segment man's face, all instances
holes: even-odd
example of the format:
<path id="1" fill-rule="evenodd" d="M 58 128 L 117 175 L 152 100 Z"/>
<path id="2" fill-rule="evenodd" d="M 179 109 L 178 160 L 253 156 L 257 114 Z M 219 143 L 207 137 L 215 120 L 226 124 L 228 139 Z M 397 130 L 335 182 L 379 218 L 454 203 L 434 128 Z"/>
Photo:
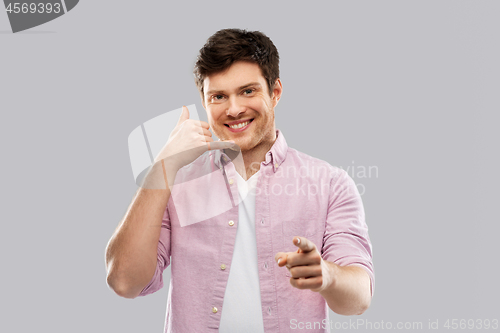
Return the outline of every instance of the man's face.
<path id="1" fill-rule="evenodd" d="M 262 147 L 268 149 L 276 139 L 274 119 L 274 108 L 278 103 L 282 90 L 281 81 L 278 79 L 273 90 L 273 96 L 269 95 L 267 84 L 258 64 L 239 61 L 223 72 L 212 75 L 204 79 L 204 89 L 203 104 L 207 112 L 209 124 L 215 135 L 221 140 L 233 140 L 244 151 Z"/>

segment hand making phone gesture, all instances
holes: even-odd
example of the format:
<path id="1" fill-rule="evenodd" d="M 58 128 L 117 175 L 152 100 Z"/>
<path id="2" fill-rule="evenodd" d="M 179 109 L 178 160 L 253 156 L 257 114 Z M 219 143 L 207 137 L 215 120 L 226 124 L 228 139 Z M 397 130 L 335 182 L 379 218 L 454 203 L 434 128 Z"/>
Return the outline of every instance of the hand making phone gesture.
<path id="1" fill-rule="evenodd" d="M 146 188 L 165 188 L 165 184 L 173 185 L 173 181 L 178 170 L 184 166 L 191 163 L 208 150 L 223 149 L 238 149 L 234 141 L 214 141 L 207 122 L 191 119 L 190 118 L 188 107 L 183 106 L 181 115 L 167 142 L 155 158 L 153 166 L 142 186 Z"/>

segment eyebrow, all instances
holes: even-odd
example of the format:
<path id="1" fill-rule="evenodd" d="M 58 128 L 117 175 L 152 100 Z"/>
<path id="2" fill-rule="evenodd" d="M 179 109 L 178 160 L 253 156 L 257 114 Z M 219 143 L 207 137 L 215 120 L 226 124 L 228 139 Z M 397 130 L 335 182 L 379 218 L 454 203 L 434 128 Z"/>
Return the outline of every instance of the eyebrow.
<path id="1" fill-rule="evenodd" d="M 249 87 L 255 87 L 260 88 L 261 86 L 261 84 L 257 82 L 252 82 L 247 84 L 246 84 L 237 88 L 236 90 L 242 90 Z M 206 92 L 207 95 L 211 95 L 217 93 L 222 93 L 225 91 L 221 90 L 211 90 Z"/>

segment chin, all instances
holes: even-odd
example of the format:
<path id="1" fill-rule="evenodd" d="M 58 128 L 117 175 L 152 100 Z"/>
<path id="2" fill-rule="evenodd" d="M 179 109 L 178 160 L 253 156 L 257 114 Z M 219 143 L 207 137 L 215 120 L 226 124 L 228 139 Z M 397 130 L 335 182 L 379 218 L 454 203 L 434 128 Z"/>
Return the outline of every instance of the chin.
<path id="1" fill-rule="evenodd" d="M 225 140 L 231 140 L 235 142 L 237 144 L 241 151 L 245 151 L 249 149 L 249 143 L 244 140 L 237 138 L 230 138 L 230 137 Z"/>

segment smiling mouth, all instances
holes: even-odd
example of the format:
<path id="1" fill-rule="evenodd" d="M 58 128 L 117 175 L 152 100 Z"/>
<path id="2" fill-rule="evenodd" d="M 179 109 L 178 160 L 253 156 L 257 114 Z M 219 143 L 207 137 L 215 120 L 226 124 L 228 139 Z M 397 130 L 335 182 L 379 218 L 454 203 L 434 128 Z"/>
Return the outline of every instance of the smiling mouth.
<path id="1" fill-rule="evenodd" d="M 254 119 L 249 119 L 249 120 L 236 124 L 232 125 L 224 124 L 225 126 L 230 128 L 233 129 L 237 129 L 242 128 L 246 126 L 251 123 Z"/>

